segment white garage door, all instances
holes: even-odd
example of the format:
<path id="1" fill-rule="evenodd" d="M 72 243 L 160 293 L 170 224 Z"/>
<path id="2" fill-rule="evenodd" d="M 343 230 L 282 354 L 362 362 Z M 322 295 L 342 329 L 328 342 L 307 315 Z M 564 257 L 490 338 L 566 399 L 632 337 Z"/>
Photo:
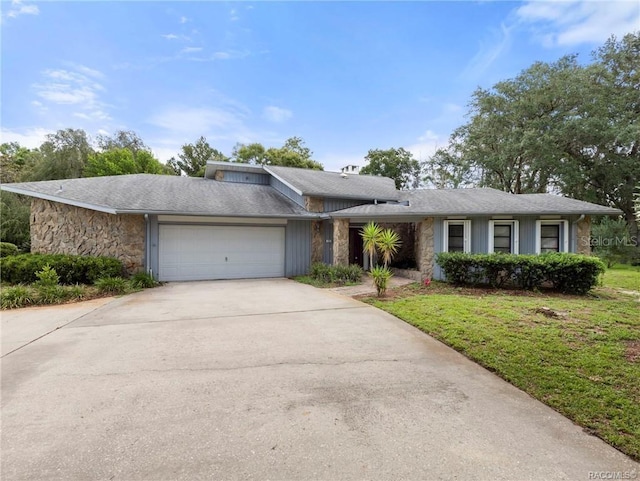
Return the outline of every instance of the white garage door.
<path id="1" fill-rule="evenodd" d="M 207 226 L 181 225 L 159 225 L 159 280 L 167 281 L 284 277 L 284 247 L 285 231 L 284 227 Z"/>

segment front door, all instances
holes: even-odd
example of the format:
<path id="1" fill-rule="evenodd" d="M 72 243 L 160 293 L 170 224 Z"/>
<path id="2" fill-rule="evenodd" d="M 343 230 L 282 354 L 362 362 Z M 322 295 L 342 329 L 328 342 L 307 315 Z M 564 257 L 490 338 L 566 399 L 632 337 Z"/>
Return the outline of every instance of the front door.
<path id="1" fill-rule="evenodd" d="M 364 268 L 363 259 L 363 242 L 362 238 L 360 234 L 361 229 L 358 227 L 349 227 L 349 264 L 356 264 Z"/>

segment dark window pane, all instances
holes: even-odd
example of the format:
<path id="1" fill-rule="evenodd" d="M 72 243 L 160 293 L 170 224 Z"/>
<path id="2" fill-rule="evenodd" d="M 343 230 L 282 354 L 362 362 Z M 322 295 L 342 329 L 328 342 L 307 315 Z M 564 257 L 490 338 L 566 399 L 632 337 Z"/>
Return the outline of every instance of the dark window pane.
<path id="1" fill-rule="evenodd" d="M 559 245 L 559 240 L 556 238 L 542 238 L 541 241 L 541 247 L 546 250 L 548 249 L 556 251 L 558 251 Z"/>
<path id="2" fill-rule="evenodd" d="M 494 236 L 497 237 L 510 237 L 511 235 L 511 225 L 495 225 L 494 228 Z"/>
<path id="3" fill-rule="evenodd" d="M 508 237 L 498 237 L 494 239 L 494 250 L 497 250 L 498 248 L 503 249 L 507 248 L 506 249 L 510 250 L 511 244 L 511 239 Z"/>
<path id="4" fill-rule="evenodd" d="M 559 225 L 544 225 L 542 226 L 541 227 L 541 237 L 544 238 L 549 237 L 553 237 L 558 238 L 559 236 Z"/>
<path id="5" fill-rule="evenodd" d="M 464 226 L 462 225 L 455 225 L 449 224 L 449 236 L 452 237 L 452 236 L 459 237 L 463 237 L 464 233 Z"/>
<path id="6" fill-rule="evenodd" d="M 494 247 L 494 252 L 507 253 L 511 253 L 511 249 L 510 247 L 502 248 Z"/>

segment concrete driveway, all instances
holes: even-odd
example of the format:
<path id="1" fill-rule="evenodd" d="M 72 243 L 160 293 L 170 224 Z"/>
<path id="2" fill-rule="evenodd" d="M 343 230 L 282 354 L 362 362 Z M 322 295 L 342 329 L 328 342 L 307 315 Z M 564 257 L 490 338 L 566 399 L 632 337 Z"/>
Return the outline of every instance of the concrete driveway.
<path id="1" fill-rule="evenodd" d="M 52 330 L 49 321 L 65 307 L 2 312 L 2 337 L 13 341 L 2 361 L 2 479 L 126 480 L 203 479 L 506 479 L 556 479 L 589 480 L 607 473 L 640 473 L 639 465 L 554 412 L 457 353 L 388 314 L 341 295 L 282 279 L 277 280 L 176 283 L 84 308 L 69 309 L 63 327 Z"/>

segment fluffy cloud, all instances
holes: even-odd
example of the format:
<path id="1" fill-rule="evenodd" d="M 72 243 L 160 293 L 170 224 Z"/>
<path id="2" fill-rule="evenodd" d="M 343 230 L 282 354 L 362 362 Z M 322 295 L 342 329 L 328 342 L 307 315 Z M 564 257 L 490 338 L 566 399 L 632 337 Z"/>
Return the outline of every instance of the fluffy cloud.
<path id="1" fill-rule="evenodd" d="M 263 111 L 263 117 L 270 122 L 279 123 L 283 122 L 291 118 L 294 114 L 289 110 L 285 109 L 274 106 L 266 106 Z"/>
<path id="2" fill-rule="evenodd" d="M 6 17 L 11 18 L 15 18 L 21 15 L 38 15 L 40 12 L 38 6 L 34 5 L 30 5 L 24 4 L 22 0 L 13 0 L 9 9 L 5 14 Z"/>
<path id="3" fill-rule="evenodd" d="M 640 10 L 636 1 L 610 1 L 604 2 L 596 1 L 574 0 L 572 1 L 550 1 L 546 2 L 530 1 L 516 10 L 516 16 L 522 22 L 531 26 L 536 37 L 546 46 L 571 46 L 584 43 L 597 44 L 602 43 L 613 34 L 618 37 L 637 30 L 640 25 Z"/>
<path id="4" fill-rule="evenodd" d="M 68 68 L 54 69 L 47 69 L 42 72 L 42 81 L 31 86 L 40 100 L 35 100 L 32 104 L 44 109 L 47 104 L 65 105 L 74 106 L 77 110 L 73 112 L 73 116 L 87 120 L 107 120 L 111 118 L 106 111 L 106 104 L 100 100 L 100 94 L 106 90 L 101 82 L 105 78 L 101 72 L 82 65 L 70 64 Z"/>

